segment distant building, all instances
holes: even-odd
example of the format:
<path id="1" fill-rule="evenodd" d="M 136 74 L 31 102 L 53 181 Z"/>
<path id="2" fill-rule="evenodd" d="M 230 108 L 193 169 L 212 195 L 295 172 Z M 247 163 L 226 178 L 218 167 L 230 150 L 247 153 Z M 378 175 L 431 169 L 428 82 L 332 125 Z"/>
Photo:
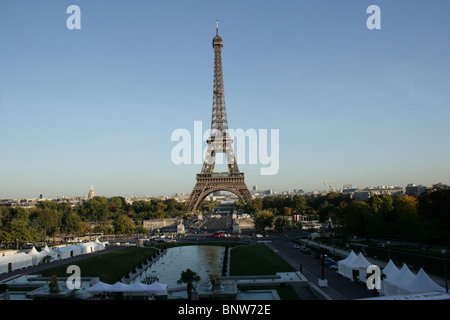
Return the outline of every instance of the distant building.
<path id="1" fill-rule="evenodd" d="M 419 196 L 423 193 L 427 191 L 428 187 L 427 186 L 411 184 L 408 184 L 405 188 L 405 194 L 409 196 Z"/>
<path id="2" fill-rule="evenodd" d="M 353 192 L 352 197 L 354 200 L 359 201 L 363 201 L 371 197 L 371 195 L 369 191 L 364 191 L 360 190 L 362 191 L 357 191 Z"/>
<path id="3" fill-rule="evenodd" d="M 90 200 L 94 198 L 95 197 L 95 193 L 92 185 L 91 184 L 91 188 L 88 195 L 87 199 Z"/>
<path id="4" fill-rule="evenodd" d="M 396 186 L 380 186 L 376 187 L 369 187 L 362 189 L 349 189 L 344 192 L 345 196 L 353 199 L 359 201 L 363 201 L 373 196 L 374 195 L 378 195 L 385 194 L 392 195 L 396 194 L 400 195 L 404 195 L 404 189 L 400 187 Z"/>

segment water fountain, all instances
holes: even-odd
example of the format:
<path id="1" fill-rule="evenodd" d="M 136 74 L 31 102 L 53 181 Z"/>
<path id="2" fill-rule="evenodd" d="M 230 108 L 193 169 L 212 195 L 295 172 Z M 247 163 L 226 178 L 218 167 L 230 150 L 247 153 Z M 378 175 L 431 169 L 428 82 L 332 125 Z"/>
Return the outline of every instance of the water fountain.
<path id="1" fill-rule="evenodd" d="M 201 299 L 235 299 L 237 294 L 237 287 L 236 283 L 222 283 L 221 279 L 219 278 L 217 274 L 212 274 L 208 276 L 210 277 L 209 283 L 200 284 L 197 290 L 198 292 L 198 297 Z"/>
<path id="2" fill-rule="evenodd" d="M 77 289 L 69 289 L 66 284 L 62 285 L 58 282 L 58 277 L 55 275 L 49 278 L 50 282 L 48 285 L 44 285 L 26 294 L 26 297 L 35 300 L 46 300 L 63 299 L 67 299 L 71 297 Z"/>

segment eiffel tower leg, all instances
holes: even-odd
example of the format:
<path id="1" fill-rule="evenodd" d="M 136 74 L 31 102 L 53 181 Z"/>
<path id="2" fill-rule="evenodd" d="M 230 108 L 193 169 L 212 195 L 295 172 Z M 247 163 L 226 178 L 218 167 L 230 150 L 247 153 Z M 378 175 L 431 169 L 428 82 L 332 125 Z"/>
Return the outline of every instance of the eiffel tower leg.
<path id="1" fill-rule="evenodd" d="M 207 196 L 212 193 L 216 191 L 227 191 L 232 193 L 239 197 L 244 204 L 246 204 L 253 201 L 253 198 L 244 181 L 242 176 L 235 178 L 226 177 L 222 178 L 212 177 L 198 177 L 197 180 L 198 180 L 191 194 L 188 207 L 188 212 L 193 213 L 199 210 L 202 203 Z"/>

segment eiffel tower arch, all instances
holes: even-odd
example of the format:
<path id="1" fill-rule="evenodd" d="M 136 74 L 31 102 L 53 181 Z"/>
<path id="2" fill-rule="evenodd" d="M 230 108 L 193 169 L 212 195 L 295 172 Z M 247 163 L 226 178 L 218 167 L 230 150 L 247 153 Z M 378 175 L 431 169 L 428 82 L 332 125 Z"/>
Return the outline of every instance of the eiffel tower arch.
<path id="1" fill-rule="evenodd" d="M 212 43 L 214 50 L 214 75 L 212 116 L 211 125 L 211 135 L 207 142 L 207 150 L 201 173 L 196 175 L 196 183 L 189 199 L 188 211 L 192 213 L 198 211 L 206 196 L 216 191 L 228 191 L 238 196 L 244 204 L 252 202 L 253 198 L 244 181 L 244 173 L 239 170 L 233 150 L 232 146 L 233 140 L 229 135 L 225 101 L 221 52 L 223 45 L 223 41 L 218 32 L 218 23 L 216 20 L 216 35 L 213 39 Z M 218 153 L 224 153 L 226 157 L 227 167 L 226 172 L 215 172 L 215 158 Z"/>

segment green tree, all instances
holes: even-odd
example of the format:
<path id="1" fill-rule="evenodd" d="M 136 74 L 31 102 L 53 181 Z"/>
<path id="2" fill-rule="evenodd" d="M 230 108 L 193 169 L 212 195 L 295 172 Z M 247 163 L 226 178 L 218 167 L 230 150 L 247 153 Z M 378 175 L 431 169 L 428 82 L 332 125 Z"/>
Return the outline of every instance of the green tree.
<path id="1" fill-rule="evenodd" d="M 363 202 L 355 201 L 355 202 L 346 207 L 344 214 L 344 230 L 345 234 L 350 235 L 361 235 L 367 237 L 369 236 L 369 228 L 370 212 L 370 208 L 367 204 Z"/>
<path id="2" fill-rule="evenodd" d="M 12 216 L 12 208 L 10 207 L 6 207 L 0 206 L 0 229 L 4 224 L 5 226 L 7 222 L 11 220 Z"/>
<path id="3" fill-rule="evenodd" d="M 108 207 L 107 199 L 104 197 L 97 197 L 97 196 L 89 200 L 82 205 L 80 209 L 80 215 L 83 219 L 87 219 L 91 221 L 104 221 L 109 218 L 110 214 Z"/>
<path id="4" fill-rule="evenodd" d="M 186 283 L 187 285 L 187 292 L 188 300 L 192 300 L 192 295 L 193 283 L 201 280 L 201 277 L 190 269 L 189 268 L 186 270 L 181 272 L 181 274 L 180 279 L 176 283 L 181 284 Z"/>
<path id="5" fill-rule="evenodd" d="M 114 196 L 116 197 L 111 197 L 111 198 L 107 200 L 108 208 L 111 213 L 115 215 L 122 213 L 126 213 L 128 210 L 128 206 L 124 198 L 119 196 Z"/>
<path id="6" fill-rule="evenodd" d="M 274 228 L 279 231 L 281 231 L 288 227 L 289 226 L 289 222 L 287 221 L 285 217 L 279 216 L 274 219 Z"/>
<path id="7" fill-rule="evenodd" d="M 396 235 L 396 229 L 397 217 L 396 213 L 394 209 L 394 199 L 391 195 L 385 194 L 379 195 L 374 195 L 365 201 L 370 207 L 370 219 L 367 220 L 369 224 L 367 229 L 371 235 L 387 237 L 391 238 Z"/>
<path id="8" fill-rule="evenodd" d="M 374 195 L 370 197 L 367 201 L 367 202 L 374 211 L 375 213 L 386 214 L 390 213 L 393 209 L 393 199 L 391 195 L 386 194 L 382 194 L 380 195 Z"/>
<path id="9" fill-rule="evenodd" d="M 251 214 L 255 213 L 257 210 L 257 208 L 254 203 L 248 203 L 242 206 L 242 208 L 243 212 Z"/>
<path id="10" fill-rule="evenodd" d="M 274 219 L 274 215 L 271 211 L 267 210 L 262 210 L 255 215 L 253 219 L 254 220 L 255 228 L 261 230 L 263 233 L 266 227 L 271 227 L 273 223 Z"/>
<path id="11" fill-rule="evenodd" d="M 166 214 L 167 205 L 162 202 L 158 202 L 155 207 L 156 209 L 156 216 L 159 218 L 165 218 Z"/>
<path id="12" fill-rule="evenodd" d="M 434 220 L 435 219 L 439 221 L 444 225 L 447 232 L 450 232 L 450 215 L 449 211 L 450 205 L 450 186 L 442 184 L 434 184 L 429 190 L 419 197 L 419 214 L 424 216 L 430 220 Z"/>
<path id="13" fill-rule="evenodd" d="M 39 241 L 41 238 L 38 233 L 36 229 L 30 226 L 30 221 L 26 220 L 14 218 L 8 222 L 3 231 L 0 235 L 1 236 L 0 241 L 5 242 L 15 242 L 16 240 L 20 242 L 26 242 Z"/>
<path id="14" fill-rule="evenodd" d="M 71 211 L 71 204 L 66 202 L 61 202 L 46 200 L 44 201 L 38 201 L 36 205 L 36 208 L 41 209 L 52 209 L 58 211 L 62 213 Z"/>
<path id="15" fill-rule="evenodd" d="M 286 206 L 282 208 L 282 212 L 284 216 L 288 216 L 291 215 L 292 211 L 293 210 L 289 207 L 286 207 Z"/>
<path id="16" fill-rule="evenodd" d="M 395 217 L 393 228 L 393 233 L 403 239 L 403 238 L 415 241 L 417 237 L 416 221 L 418 218 L 418 202 L 417 198 L 406 195 L 407 196 L 393 195 L 393 213 Z"/>
<path id="17" fill-rule="evenodd" d="M 297 211 L 300 214 L 306 212 L 306 211 L 309 207 L 307 200 L 305 197 L 298 195 L 294 195 L 293 198 L 293 209 Z"/>
<path id="18" fill-rule="evenodd" d="M 82 231 L 82 221 L 78 214 L 75 214 L 77 213 L 70 211 L 72 212 L 67 212 L 63 213 L 61 224 L 61 227 L 65 232 L 70 233 L 78 233 Z"/>
<path id="19" fill-rule="evenodd" d="M 178 206 L 178 202 L 174 199 L 172 198 L 171 198 L 164 200 L 163 203 L 166 206 L 165 211 L 171 216 L 177 215 L 179 212 Z"/>
<path id="20" fill-rule="evenodd" d="M 31 211 L 33 218 L 34 225 L 36 226 L 37 230 L 41 230 L 41 232 L 47 236 L 53 236 L 58 231 L 61 224 L 62 216 L 62 212 L 57 209 L 57 206 L 44 206 L 42 207 L 38 207 Z"/>
<path id="21" fill-rule="evenodd" d="M 138 201 L 134 201 L 132 205 L 133 210 L 134 210 L 136 214 L 143 212 L 152 212 L 153 210 L 153 206 L 151 202 L 149 201 L 140 200 Z"/>
<path id="22" fill-rule="evenodd" d="M 113 223 L 114 233 L 119 234 L 132 234 L 136 228 L 135 224 L 132 219 L 127 216 L 123 214 L 121 215 L 115 219 Z"/>
<path id="23" fill-rule="evenodd" d="M 26 221 L 28 222 L 29 220 L 30 212 L 25 209 L 18 207 L 19 208 L 14 208 L 11 213 L 12 220 L 13 219 L 14 219 Z"/>
<path id="24" fill-rule="evenodd" d="M 40 240 L 40 236 L 36 229 L 32 227 L 30 219 L 30 215 L 29 211 L 22 208 L 9 208 L 3 211 L 2 216 L 3 221 L 2 229 L 0 233 L 0 241 L 5 242 L 13 242 L 17 241 L 22 242 L 27 242 L 36 241 Z"/>
<path id="25" fill-rule="evenodd" d="M 136 233 L 141 234 L 147 234 L 149 233 L 149 229 L 146 228 L 141 225 L 139 225 L 138 227 L 137 225 L 136 232 Z"/>

